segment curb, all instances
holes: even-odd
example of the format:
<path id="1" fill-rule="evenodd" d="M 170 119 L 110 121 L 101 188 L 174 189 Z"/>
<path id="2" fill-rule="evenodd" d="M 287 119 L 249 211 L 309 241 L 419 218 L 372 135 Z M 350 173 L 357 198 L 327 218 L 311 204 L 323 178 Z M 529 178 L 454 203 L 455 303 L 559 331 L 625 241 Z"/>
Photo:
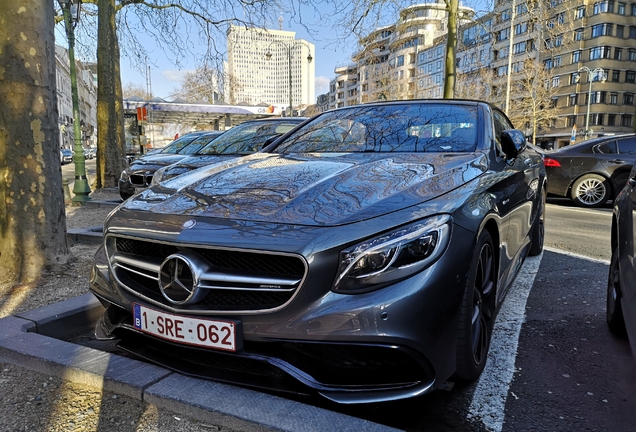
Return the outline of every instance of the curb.
<path id="1" fill-rule="evenodd" d="M 73 344 L 56 338 L 61 336 L 67 338 L 74 333 L 80 334 L 93 326 L 97 317 L 103 312 L 103 308 L 92 294 L 86 294 L 75 298 L 12 316 L 0 319 L 0 361 L 12 363 L 31 370 L 124 395 L 154 404 L 160 408 L 187 415 L 193 419 L 243 431 L 296 431 L 321 432 L 326 430 L 380 432 L 398 430 L 362 419 L 247 389 L 181 375 L 164 368 L 132 359 Z"/>

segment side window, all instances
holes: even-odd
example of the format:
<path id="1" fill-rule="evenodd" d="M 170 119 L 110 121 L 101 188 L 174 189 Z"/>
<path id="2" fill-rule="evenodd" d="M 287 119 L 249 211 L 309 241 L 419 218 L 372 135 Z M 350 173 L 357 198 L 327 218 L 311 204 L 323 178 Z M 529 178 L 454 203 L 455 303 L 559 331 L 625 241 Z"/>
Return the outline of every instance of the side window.
<path id="1" fill-rule="evenodd" d="M 604 154 L 615 154 L 617 153 L 616 142 L 615 140 L 611 140 L 602 144 L 600 144 L 595 148 L 595 152 L 597 153 Z"/>
<path id="2" fill-rule="evenodd" d="M 495 141 L 497 146 L 500 153 L 503 153 L 501 142 L 501 134 L 504 130 L 513 129 L 512 125 L 502 113 L 493 110 L 493 116 L 495 132 Z"/>
<path id="3" fill-rule="evenodd" d="M 618 141 L 619 153 L 624 154 L 636 154 L 636 138 L 626 138 Z"/>

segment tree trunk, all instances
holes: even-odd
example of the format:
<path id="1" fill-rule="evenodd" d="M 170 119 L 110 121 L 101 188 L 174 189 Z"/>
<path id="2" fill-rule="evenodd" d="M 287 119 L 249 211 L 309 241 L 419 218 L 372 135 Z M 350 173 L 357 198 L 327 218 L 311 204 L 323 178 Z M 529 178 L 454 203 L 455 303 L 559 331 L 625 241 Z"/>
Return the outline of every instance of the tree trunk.
<path id="1" fill-rule="evenodd" d="M 126 166 L 122 89 L 120 74 L 120 56 L 116 28 L 116 19 L 115 0 L 98 0 L 98 49 L 97 53 L 98 75 L 97 122 L 97 146 L 96 189 L 118 187 L 118 180 L 122 171 Z"/>
<path id="2" fill-rule="evenodd" d="M 54 38 L 54 8 L 52 0 L 22 0 L 18 1 L 0 1 L 0 200 L 0 285 L 8 286 L 36 281 L 49 266 L 68 263 L 69 253 L 66 237 L 66 222 L 61 170 L 56 89 L 56 68 Z"/>
<path id="3" fill-rule="evenodd" d="M 459 0 L 447 0 L 448 20 L 447 47 L 445 61 L 445 77 L 443 93 L 444 99 L 454 99 L 456 76 L 456 52 L 457 28 Z"/>

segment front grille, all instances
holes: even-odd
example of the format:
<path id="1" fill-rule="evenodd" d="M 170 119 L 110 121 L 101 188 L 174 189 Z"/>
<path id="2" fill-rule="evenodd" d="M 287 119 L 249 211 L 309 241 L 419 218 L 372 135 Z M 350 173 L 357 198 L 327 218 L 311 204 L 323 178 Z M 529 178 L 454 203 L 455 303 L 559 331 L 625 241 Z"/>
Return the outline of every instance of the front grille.
<path id="1" fill-rule="evenodd" d="M 228 311 L 255 311 L 276 309 L 291 301 L 305 275 L 305 263 L 300 257 L 247 251 L 226 250 L 196 246 L 186 246 L 120 237 L 111 238 L 108 242 L 114 242 L 109 258 L 118 280 L 128 288 L 146 297 L 173 307 L 161 294 L 158 278 L 160 265 L 169 256 L 176 253 L 184 254 L 194 252 L 204 259 L 216 279 L 201 281 L 207 293 L 197 304 L 181 307 L 189 310 Z M 241 282 L 227 282 L 220 276 L 233 277 Z M 280 284 L 272 286 L 269 281 L 276 279 Z"/>
<path id="2" fill-rule="evenodd" d="M 131 185 L 138 187 L 147 187 L 151 183 L 153 175 L 147 176 L 139 174 L 133 174 L 129 177 Z"/>

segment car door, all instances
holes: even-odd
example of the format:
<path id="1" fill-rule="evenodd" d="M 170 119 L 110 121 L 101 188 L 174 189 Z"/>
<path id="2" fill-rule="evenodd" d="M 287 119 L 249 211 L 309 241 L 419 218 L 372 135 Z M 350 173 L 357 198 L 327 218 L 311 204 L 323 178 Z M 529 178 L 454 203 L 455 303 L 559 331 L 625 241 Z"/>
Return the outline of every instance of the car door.
<path id="1" fill-rule="evenodd" d="M 505 225 L 502 231 L 502 242 L 505 246 L 505 254 L 500 255 L 500 262 L 504 271 L 502 275 L 503 287 L 507 286 L 509 281 L 516 273 L 517 268 L 522 262 L 521 250 L 527 243 L 532 220 L 533 210 L 537 197 L 538 181 L 542 165 L 541 156 L 530 148 L 526 148 L 514 160 L 508 161 L 504 169 L 505 177 L 499 185 L 502 196 L 497 204 Z M 493 110 L 493 116 L 495 124 L 495 133 L 500 137 L 501 131 L 514 128 L 503 114 Z"/>
<path id="2" fill-rule="evenodd" d="M 607 168 L 610 173 L 615 192 L 618 193 L 624 186 L 628 179 L 636 158 L 636 137 L 617 138 L 618 151 L 618 155 L 612 158 L 607 161 Z"/>
<path id="3" fill-rule="evenodd" d="M 632 351 L 636 356 L 636 269 L 634 266 L 634 257 L 635 253 L 634 248 L 636 244 L 636 168 L 633 168 L 629 177 L 629 194 L 628 205 L 629 203 L 628 214 L 623 215 L 629 222 L 621 224 L 624 229 L 619 232 L 624 237 L 617 239 L 622 243 L 620 247 L 621 251 L 620 262 L 620 275 L 622 294 L 621 304 L 626 327 L 629 335 Z"/>

